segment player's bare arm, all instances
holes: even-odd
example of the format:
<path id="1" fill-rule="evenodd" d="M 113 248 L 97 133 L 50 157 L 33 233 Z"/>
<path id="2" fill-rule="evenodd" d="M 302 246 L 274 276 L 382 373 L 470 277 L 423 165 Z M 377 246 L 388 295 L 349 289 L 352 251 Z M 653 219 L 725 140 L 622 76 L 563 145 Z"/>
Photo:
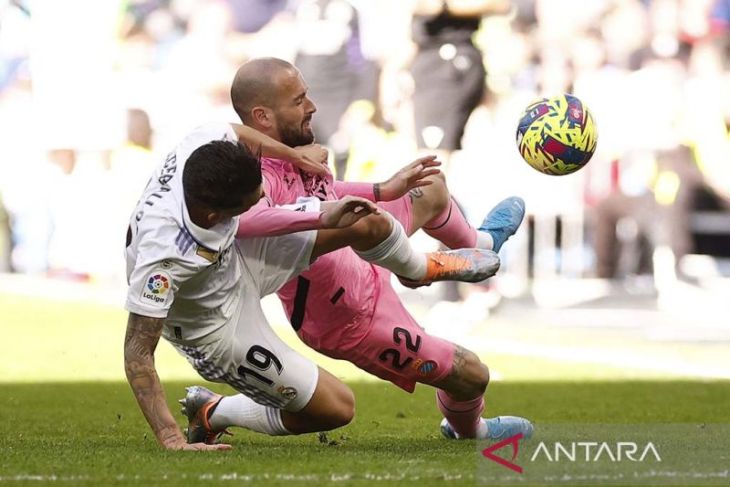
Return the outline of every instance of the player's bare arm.
<path id="1" fill-rule="evenodd" d="M 293 148 L 286 145 L 250 127 L 240 124 L 231 124 L 240 141 L 248 145 L 255 154 L 260 147 L 262 155 L 277 158 L 284 159 L 291 162 L 301 169 L 309 173 L 323 175 L 327 173 L 328 169 L 326 165 L 327 155 L 327 150 L 317 144 Z"/>
<path id="2" fill-rule="evenodd" d="M 435 155 L 428 155 L 417 159 L 401 169 L 385 182 L 375 184 L 373 189 L 376 201 L 391 201 L 399 198 L 403 196 L 413 189 L 433 184 L 433 180 L 428 177 L 440 174 L 439 166 L 442 164 Z"/>
<path id="3" fill-rule="evenodd" d="M 188 444 L 167 405 L 164 392 L 154 365 L 154 352 L 159 341 L 165 320 L 161 318 L 153 318 L 130 313 L 125 337 L 124 350 L 124 359 L 126 376 L 141 409 L 160 444 L 168 449 L 183 450 L 191 450 L 230 449 L 230 445 L 207 445 L 202 443 Z"/>

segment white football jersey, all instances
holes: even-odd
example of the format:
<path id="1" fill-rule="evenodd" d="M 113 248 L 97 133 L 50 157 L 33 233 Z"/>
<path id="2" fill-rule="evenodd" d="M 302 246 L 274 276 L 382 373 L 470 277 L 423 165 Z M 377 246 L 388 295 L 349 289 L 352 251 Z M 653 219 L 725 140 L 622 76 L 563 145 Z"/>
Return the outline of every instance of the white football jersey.
<path id="1" fill-rule="evenodd" d="M 127 274 L 129 288 L 125 306 L 128 311 L 144 316 L 167 319 L 163 335 L 169 340 L 178 342 L 195 341 L 218 330 L 235 314 L 242 294 L 242 275 L 241 262 L 234 254 L 238 251 L 234 243 L 238 222 L 238 216 L 208 229 L 201 228 L 191 221 L 184 200 L 182 179 L 185 162 L 196 148 L 215 140 L 238 140 L 232 126 L 223 122 L 199 127 L 185 138 L 167 157 L 152 176 L 131 218 L 126 250 Z"/>

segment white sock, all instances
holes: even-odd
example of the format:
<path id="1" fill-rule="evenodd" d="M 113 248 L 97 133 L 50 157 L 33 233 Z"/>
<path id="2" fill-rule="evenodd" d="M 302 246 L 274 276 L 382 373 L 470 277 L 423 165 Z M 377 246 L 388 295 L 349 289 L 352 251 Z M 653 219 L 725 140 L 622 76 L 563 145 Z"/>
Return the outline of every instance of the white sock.
<path id="1" fill-rule="evenodd" d="M 488 437 L 488 427 L 485 418 L 481 418 L 477 427 L 476 435 L 475 438 L 480 440 L 487 439 Z"/>
<path id="2" fill-rule="evenodd" d="M 476 230 L 476 248 L 490 250 L 492 250 L 494 246 L 493 236 L 487 232 Z"/>
<path id="3" fill-rule="evenodd" d="M 227 396 L 220 401 L 209 419 L 211 427 L 217 430 L 226 428 L 230 426 L 239 426 L 254 431 L 274 436 L 293 434 L 284 427 L 281 417 L 281 410 L 259 404 L 242 394 Z"/>
<path id="4" fill-rule="evenodd" d="M 386 239 L 371 249 L 364 251 L 355 251 L 363 260 L 377 264 L 391 271 L 397 275 L 416 281 L 425 278 L 427 270 L 427 259 L 425 254 L 414 251 L 401 224 L 389 215 L 393 226 L 391 233 Z"/>

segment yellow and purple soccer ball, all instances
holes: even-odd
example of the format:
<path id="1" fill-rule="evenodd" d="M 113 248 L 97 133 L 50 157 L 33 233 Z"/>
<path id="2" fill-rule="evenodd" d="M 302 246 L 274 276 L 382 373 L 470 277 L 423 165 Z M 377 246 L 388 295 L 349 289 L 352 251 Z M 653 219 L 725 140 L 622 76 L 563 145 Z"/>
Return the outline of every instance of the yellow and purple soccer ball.
<path id="1" fill-rule="evenodd" d="M 588 163 L 595 151 L 597 140 L 597 131 L 592 114 L 581 100 L 573 95 L 565 94 L 555 97 L 541 99 L 530 104 L 521 116 L 516 133 L 517 146 L 523 159 L 536 170 L 548 175 L 564 175 L 572 173 L 582 168 Z"/>

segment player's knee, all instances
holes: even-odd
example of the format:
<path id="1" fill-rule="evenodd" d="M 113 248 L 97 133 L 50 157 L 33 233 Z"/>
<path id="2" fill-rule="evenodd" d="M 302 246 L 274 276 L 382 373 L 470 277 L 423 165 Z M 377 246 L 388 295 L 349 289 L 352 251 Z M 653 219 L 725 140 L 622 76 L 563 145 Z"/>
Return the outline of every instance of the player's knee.
<path id="1" fill-rule="evenodd" d="M 486 364 L 481 362 L 476 366 L 479 370 L 476 374 L 475 379 L 475 383 L 476 387 L 480 390 L 482 394 L 485 392 L 489 384 L 490 379 L 490 375 L 489 370 Z"/>
<path id="2" fill-rule="evenodd" d="M 428 177 L 428 179 L 433 183 L 423 189 L 428 196 L 428 204 L 430 208 L 430 212 L 435 216 L 438 216 L 448 209 L 451 199 L 449 191 L 446 183 L 446 179 L 444 173 L 439 173 Z"/>
<path id="3" fill-rule="evenodd" d="M 450 203 L 450 193 L 447 186 L 446 182 L 446 178 L 443 173 L 439 173 L 430 177 L 433 182 L 431 186 L 433 187 L 436 193 L 435 202 L 436 205 L 440 206 L 442 211 L 446 210 Z"/>
<path id="4" fill-rule="evenodd" d="M 369 215 L 358 222 L 362 243 L 367 243 L 372 248 L 384 240 L 391 234 L 393 227 L 391 220 L 386 214 L 382 213 L 378 215 L 373 214 Z"/>
<path id="5" fill-rule="evenodd" d="M 389 216 L 382 213 L 378 215 L 372 214 L 364 217 L 354 224 L 348 227 L 338 230 L 340 239 L 339 244 L 348 245 L 358 251 L 363 251 L 371 249 L 385 240 L 391 233 L 393 229 L 393 224 Z"/>

